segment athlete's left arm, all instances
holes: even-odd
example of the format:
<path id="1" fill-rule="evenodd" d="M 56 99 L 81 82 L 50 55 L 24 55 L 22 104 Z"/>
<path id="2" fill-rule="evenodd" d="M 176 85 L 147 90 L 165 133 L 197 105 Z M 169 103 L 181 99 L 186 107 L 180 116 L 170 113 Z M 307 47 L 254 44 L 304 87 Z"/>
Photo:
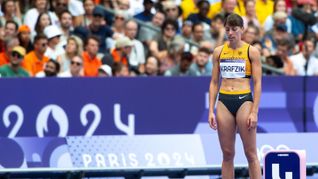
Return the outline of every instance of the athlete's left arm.
<path id="1" fill-rule="evenodd" d="M 260 58 L 260 54 L 258 50 L 259 49 L 254 48 L 256 47 L 250 46 L 249 51 L 249 56 L 251 61 L 252 71 L 252 77 L 254 86 L 253 103 L 252 109 L 251 111 L 251 115 L 255 117 L 255 119 L 250 119 L 251 121 L 249 121 L 249 127 L 254 128 L 256 127 L 257 119 L 258 112 L 259 110 L 259 106 L 261 94 L 261 90 L 262 72 L 262 66 Z M 256 120 L 256 121 L 252 121 L 254 120 Z"/>

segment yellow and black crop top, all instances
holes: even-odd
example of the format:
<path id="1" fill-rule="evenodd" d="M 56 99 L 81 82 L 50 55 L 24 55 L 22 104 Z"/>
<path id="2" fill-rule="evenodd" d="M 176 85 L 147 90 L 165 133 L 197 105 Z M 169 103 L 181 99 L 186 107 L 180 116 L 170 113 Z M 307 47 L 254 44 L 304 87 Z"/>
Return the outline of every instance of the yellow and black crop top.
<path id="1" fill-rule="evenodd" d="M 249 57 L 249 49 L 250 45 L 246 43 L 241 47 L 237 49 L 233 49 L 229 48 L 228 43 L 225 43 L 221 52 L 219 60 L 220 60 L 220 70 L 222 78 L 250 78 L 251 76 L 251 63 Z"/>

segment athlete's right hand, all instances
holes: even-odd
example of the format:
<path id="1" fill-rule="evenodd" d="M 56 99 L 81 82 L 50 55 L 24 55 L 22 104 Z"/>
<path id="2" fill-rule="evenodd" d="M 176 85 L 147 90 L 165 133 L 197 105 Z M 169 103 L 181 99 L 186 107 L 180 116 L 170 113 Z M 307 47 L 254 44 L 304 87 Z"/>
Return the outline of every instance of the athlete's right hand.
<path id="1" fill-rule="evenodd" d="M 212 112 L 210 112 L 209 114 L 209 118 L 208 121 L 209 119 L 209 124 L 212 129 L 216 130 L 217 128 L 216 118 L 214 113 Z"/>

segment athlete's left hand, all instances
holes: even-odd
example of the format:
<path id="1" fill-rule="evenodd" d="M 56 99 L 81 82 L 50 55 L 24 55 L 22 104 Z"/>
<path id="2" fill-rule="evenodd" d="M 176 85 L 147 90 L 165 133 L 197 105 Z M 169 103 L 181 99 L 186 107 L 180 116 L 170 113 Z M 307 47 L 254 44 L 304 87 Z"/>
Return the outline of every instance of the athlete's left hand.
<path id="1" fill-rule="evenodd" d="M 248 130 L 255 129 L 257 126 L 258 117 L 256 113 L 252 112 L 251 112 L 249 116 L 247 121 L 248 129 Z"/>

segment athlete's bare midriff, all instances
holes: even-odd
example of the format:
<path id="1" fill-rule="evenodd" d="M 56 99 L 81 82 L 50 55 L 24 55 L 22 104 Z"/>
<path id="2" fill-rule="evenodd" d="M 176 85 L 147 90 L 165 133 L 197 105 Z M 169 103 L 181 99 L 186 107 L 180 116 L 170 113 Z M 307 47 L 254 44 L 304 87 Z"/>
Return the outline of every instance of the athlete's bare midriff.
<path id="1" fill-rule="evenodd" d="M 242 78 L 228 79 L 224 78 L 221 83 L 220 90 L 231 92 L 240 91 L 250 90 L 250 79 L 248 78 Z"/>

